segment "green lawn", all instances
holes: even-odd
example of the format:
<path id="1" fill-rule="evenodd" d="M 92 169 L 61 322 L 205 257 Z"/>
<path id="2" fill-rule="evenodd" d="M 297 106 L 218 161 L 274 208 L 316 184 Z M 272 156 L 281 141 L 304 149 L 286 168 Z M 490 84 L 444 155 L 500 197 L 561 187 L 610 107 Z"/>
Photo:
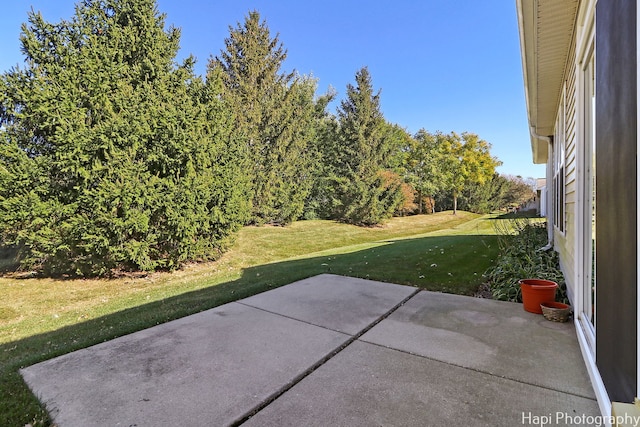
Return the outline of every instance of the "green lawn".
<path id="1" fill-rule="evenodd" d="M 448 211 L 437 214 L 395 218 L 382 227 L 364 228 L 327 221 L 301 221 L 286 227 L 247 227 L 240 231 L 236 241 L 227 253 L 217 262 L 190 265 L 178 272 L 95 280 L 65 280 L 0 277 L 2 296 L 0 303 L 0 425 L 16 426 L 48 424 L 47 415 L 19 377 L 19 368 L 148 327 L 321 273 L 333 273 L 410 285 L 429 290 L 471 295 L 482 282 L 482 274 L 497 256 L 498 247 L 495 232 L 496 217 L 460 212 L 455 216 Z"/>

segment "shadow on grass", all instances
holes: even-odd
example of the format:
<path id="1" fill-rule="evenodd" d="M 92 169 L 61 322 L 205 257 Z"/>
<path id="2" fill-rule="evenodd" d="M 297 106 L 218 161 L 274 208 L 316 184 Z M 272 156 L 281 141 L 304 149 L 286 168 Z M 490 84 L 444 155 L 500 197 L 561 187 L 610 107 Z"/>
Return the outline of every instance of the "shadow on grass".
<path id="1" fill-rule="evenodd" d="M 310 258 L 289 260 L 246 268 L 239 279 L 142 305 L 41 334 L 0 345 L 0 425 L 48 425 L 50 421 L 46 413 L 24 383 L 18 372 L 20 368 L 143 329 L 234 301 L 309 277 L 324 273 L 329 273 L 409 285 L 429 290 L 467 295 L 471 295 L 483 281 L 482 274 L 494 261 L 498 251 L 497 237 L 489 235 L 462 235 L 429 237 L 378 242 L 352 252 L 317 256 Z"/>
<path id="2" fill-rule="evenodd" d="M 11 245 L 9 246 L 0 246 L 0 274 L 12 273 L 18 270 L 19 266 L 18 255 L 19 249 L 15 246 Z"/>

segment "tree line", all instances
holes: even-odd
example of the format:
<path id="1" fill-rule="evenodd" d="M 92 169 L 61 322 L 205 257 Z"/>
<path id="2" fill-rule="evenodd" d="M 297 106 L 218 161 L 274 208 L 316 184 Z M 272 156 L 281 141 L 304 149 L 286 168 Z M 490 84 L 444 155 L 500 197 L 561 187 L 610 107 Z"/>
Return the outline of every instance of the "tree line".
<path id="1" fill-rule="evenodd" d="M 519 180 L 495 174 L 499 161 L 490 154 L 490 144 L 471 133 L 430 133 L 422 129 L 413 136 L 400 126 L 387 122 L 380 109 L 380 91 L 375 91 L 368 68 L 358 69 L 334 115 L 327 110 L 336 93 L 317 94 L 317 80 L 281 69 L 288 52 L 256 11 L 249 12 L 244 21 L 230 28 L 223 51 L 208 61 L 205 76 L 195 75 L 193 56 L 177 64 L 180 30 L 165 27 L 165 16 L 159 12 L 155 0 L 81 0 L 72 18 L 55 23 L 46 22 L 40 13 L 31 12 L 20 36 L 24 62 L 0 76 L 0 234 L 3 246 L 17 249 L 21 267 L 52 275 L 102 276 L 130 270 L 174 269 L 187 261 L 217 259 L 241 226 L 249 224 L 287 224 L 298 219 L 326 218 L 364 226 L 376 225 L 393 216 L 460 208 L 484 212 L 521 200 L 511 200 Z"/>

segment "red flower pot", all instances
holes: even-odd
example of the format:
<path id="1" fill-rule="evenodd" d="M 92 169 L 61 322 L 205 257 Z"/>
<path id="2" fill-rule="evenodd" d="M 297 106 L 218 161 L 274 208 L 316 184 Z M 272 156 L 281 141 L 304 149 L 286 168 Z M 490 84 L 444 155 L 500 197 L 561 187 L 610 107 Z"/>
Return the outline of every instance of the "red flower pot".
<path id="1" fill-rule="evenodd" d="M 558 287 L 557 283 L 549 280 L 537 279 L 523 279 L 519 281 L 521 289 L 523 305 L 524 310 L 533 313 L 542 314 L 542 310 L 540 304 L 547 302 L 554 302 L 556 291 Z"/>

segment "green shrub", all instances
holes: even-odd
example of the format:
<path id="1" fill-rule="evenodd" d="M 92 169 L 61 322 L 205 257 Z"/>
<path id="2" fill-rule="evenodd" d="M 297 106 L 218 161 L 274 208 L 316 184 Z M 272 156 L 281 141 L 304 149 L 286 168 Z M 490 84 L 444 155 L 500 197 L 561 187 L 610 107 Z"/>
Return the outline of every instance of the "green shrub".
<path id="1" fill-rule="evenodd" d="M 517 302 L 521 302 L 521 291 L 518 281 L 522 279 L 531 278 L 550 280 L 558 283 L 559 287 L 556 299 L 563 302 L 568 302 L 564 277 L 559 267 L 559 258 L 557 252 L 550 250 L 541 250 L 547 243 L 547 236 L 546 223 L 537 223 L 525 218 L 519 218 L 504 222 L 500 221 L 498 226 L 500 253 L 494 266 L 487 270 L 485 274 L 494 299 Z"/>
<path id="2" fill-rule="evenodd" d="M 220 93 L 219 75 L 211 72 L 205 81 L 195 76 L 193 57 L 178 65 L 174 62 L 179 48 L 179 30 L 164 30 L 164 18 L 157 11 L 154 0 L 80 1 L 73 18 L 51 25 L 38 13 L 32 12 L 21 36 L 25 65 L 0 74 L 0 247 L 19 248 L 17 255 L 21 268 L 51 275 L 103 276 L 129 270 L 174 269 L 189 260 L 216 259 L 225 248 L 234 231 L 247 221 L 249 209 L 243 140 L 235 134 L 233 115 Z"/>

